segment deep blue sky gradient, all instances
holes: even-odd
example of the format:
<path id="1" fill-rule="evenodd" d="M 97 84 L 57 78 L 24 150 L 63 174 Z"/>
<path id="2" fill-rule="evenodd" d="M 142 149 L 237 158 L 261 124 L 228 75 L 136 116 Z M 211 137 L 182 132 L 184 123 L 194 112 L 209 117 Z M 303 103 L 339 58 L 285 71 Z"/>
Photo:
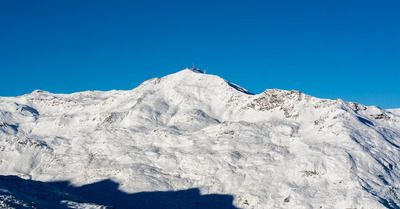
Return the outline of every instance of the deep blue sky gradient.
<path id="1" fill-rule="evenodd" d="M 294 89 L 316 97 L 353 101 L 368 105 L 375 105 L 385 108 L 400 108 L 400 0 L 369 1 L 333 0 L 309 0 L 215 1 L 158 1 L 144 0 L 122 1 L 87 0 L 49 1 L 14 0 L 0 2 L 0 96 L 17 96 L 39 89 L 57 93 L 67 93 L 89 90 L 125 90 L 134 88 L 147 79 L 164 76 L 194 65 L 210 73 L 218 75 L 255 93 L 260 93 L 266 89 L 276 88 L 289 90 Z"/>

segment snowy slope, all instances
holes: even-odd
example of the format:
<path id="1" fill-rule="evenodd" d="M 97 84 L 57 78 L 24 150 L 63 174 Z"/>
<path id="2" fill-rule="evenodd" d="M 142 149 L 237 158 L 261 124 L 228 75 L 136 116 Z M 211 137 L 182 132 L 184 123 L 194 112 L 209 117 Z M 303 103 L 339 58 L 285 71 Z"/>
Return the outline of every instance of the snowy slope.
<path id="1" fill-rule="evenodd" d="M 200 190 L 195 196 L 218 194 L 232 196 L 234 207 L 243 208 L 400 208 L 399 190 L 400 184 L 400 115 L 396 112 L 349 102 L 314 98 L 297 91 L 269 90 L 257 95 L 251 94 L 244 89 L 219 77 L 187 69 L 174 74 L 149 80 L 131 91 L 111 91 L 107 92 L 91 91 L 68 94 L 54 94 L 43 91 L 35 91 L 30 94 L 17 97 L 0 97 L 0 183 L 0 205 L 27 207 L 52 207 L 53 203 L 73 208 L 92 208 L 124 202 L 126 207 L 130 202 L 115 193 L 109 202 L 95 202 L 90 196 L 94 191 L 72 193 L 64 184 L 69 181 L 75 188 L 86 188 L 107 181 L 115 182 L 118 192 L 129 195 L 158 191 L 167 192 Z M 57 203 L 34 199 L 29 191 L 15 189 L 19 186 L 30 185 L 33 190 L 42 191 L 41 184 L 46 184 L 44 193 L 51 191 L 68 191 L 76 197 L 57 195 Z M 166 208 L 202 208 L 198 203 L 206 201 L 202 199 L 194 205 L 174 201 L 168 202 Z M 223 206 L 212 197 L 207 199 L 208 208 Z M 17 176 L 13 184 L 9 184 L 9 175 Z M 47 182 L 64 182 L 62 187 L 52 184 Z"/>
<path id="2" fill-rule="evenodd" d="M 386 110 L 394 114 L 399 115 L 400 115 L 400 108 L 398 109 L 390 109 Z"/>

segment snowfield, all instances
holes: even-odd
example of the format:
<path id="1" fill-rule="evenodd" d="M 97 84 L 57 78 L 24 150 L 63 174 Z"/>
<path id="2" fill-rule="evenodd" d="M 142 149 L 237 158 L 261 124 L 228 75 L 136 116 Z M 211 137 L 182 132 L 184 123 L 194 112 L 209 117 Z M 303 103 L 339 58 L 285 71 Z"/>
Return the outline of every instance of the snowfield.
<path id="1" fill-rule="evenodd" d="M 37 90 L 29 94 L 17 97 L 0 97 L 0 208 L 111 208 L 288 208 L 375 208 L 400 208 L 400 112 L 338 100 L 319 99 L 299 92 L 271 89 L 255 96 L 244 89 L 217 76 L 205 74 L 197 70 L 186 69 L 174 74 L 149 80 L 131 91 L 91 91 L 68 94 L 55 94 Z"/>

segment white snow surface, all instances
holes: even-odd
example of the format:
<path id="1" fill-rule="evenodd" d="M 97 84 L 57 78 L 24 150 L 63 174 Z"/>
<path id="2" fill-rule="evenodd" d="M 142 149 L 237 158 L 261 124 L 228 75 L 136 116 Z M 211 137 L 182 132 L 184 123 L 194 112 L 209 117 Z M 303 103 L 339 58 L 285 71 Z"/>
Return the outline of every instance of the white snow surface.
<path id="1" fill-rule="evenodd" d="M 389 109 L 386 111 L 392 112 L 390 113 L 396 114 L 400 116 L 400 108 L 396 109 Z"/>
<path id="2" fill-rule="evenodd" d="M 387 110 L 340 100 L 319 99 L 299 92 L 271 89 L 255 96 L 244 89 L 217 76 L 186 69 L 164 77 L 148 80 L 135 89 L 127 91 L 89 91 L 70 94 L 54 94 L 40 90 L 18 97 L 0 97 L 0 176 L 16 175 L 21 179 L 42 182 L 67 181 L 77 187 L 109 179 L 117 183 L 120 191 L 129 194 L 147 191 L 174 191 L 198 188 L 202 195 L 213 194 L 232 195 L 235 208 L 400 208 L 400 116 L 399 111 Z M 0 204 L 9 205 L 17 201 L 30 205 L 28 201 L 19 195 L 0 185 Z M 62 203 L 74 208 L 98 208 L 97 203 L 81 203 L 67 200 Z M 47 207 L 45 202 L 38 205 Z"/>

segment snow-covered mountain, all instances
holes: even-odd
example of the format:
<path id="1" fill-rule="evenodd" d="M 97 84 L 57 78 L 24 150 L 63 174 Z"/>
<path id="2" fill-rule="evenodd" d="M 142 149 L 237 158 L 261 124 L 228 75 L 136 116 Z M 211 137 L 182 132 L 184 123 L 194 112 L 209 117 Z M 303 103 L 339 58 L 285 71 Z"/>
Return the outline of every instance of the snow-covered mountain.
<path id="1" fill-rule="evenodd" d="M 217 76 L 205 74 L 197 70 L 186 69 L 174 74 L 149 80 L 132 90 L 103 92 L 91 91 L 68 94 L 54 94 L 40 90 L 18 97 L 0 97 L 0 207 L 31 208 L 100 208 L 105 205 L 120 208 L 349 208 L 400 208 L 400 115 L 398 110 L 385 110 L 374 106 L 368 107 L 360 104 L 338 100 L 319 99 L 299 92 L 271 89 L 255 96 L 244 89 Z"/>

